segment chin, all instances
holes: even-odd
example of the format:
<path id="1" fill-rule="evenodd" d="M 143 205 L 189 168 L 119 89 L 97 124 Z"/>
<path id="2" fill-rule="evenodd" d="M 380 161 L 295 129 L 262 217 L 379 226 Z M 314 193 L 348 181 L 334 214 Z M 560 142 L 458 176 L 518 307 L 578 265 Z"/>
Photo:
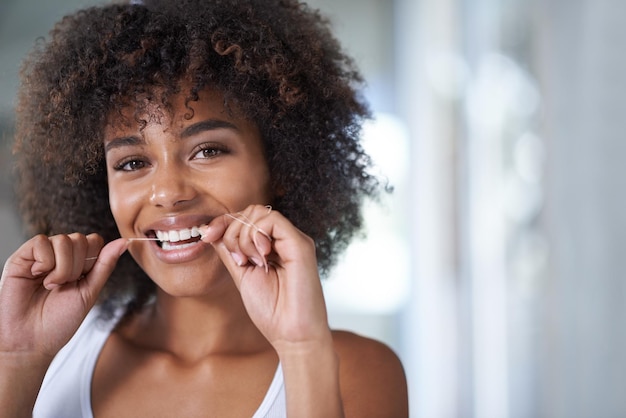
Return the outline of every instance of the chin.
<path id="1" fill-rule="evenodd" d="M 173 297 L 209 297 L 213 295 L 221 293 L 228 288 L 234 287 L 234 283 L 228 273 L 225 267 L 221 263 L 218 269 L 192 266 L 162 269 L 156 274 L 150 276 L 161 291 L 166 294 Z"/>

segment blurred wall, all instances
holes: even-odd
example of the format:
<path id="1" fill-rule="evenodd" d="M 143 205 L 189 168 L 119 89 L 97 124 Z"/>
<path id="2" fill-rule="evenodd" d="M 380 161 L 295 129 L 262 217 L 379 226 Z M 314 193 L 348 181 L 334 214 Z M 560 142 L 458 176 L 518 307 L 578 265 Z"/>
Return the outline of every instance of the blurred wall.
<path id="1" fill-rule="evenodd" d="M 567 2 L 549 1 L 542 7 L 537 26 L 542 42 L 537 45 L 541 58 L 540 73 L 546 98 L 545 127 L 547 151 L 550 159 L 546 174 L 546 208 L 544 221 L 551 243 L 550 269 L 538 292 L 538 328 L 536 338 L 537 362 L 536 367 L 539 414 L 548 417 L 620 417 L 626 415 L 626 398 L 622 390 L 626 385 L 626 328 L 620 323 L 626 316 L 626 199 L 623 194 L 626 183 L 626 57 L 623 52 L 626 45 L 626 3 L 618 0 L 578 1 Z"/>

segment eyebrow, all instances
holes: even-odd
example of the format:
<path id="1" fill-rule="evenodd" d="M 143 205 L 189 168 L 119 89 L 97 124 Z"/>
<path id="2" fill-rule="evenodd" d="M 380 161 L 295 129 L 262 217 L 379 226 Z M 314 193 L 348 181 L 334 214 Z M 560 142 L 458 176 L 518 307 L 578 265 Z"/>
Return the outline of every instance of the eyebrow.
<path id="1" fill-rule="evenodd" d="M 130 146 L 143 145 L 146 143 L 144 139 L 136 136 L 126 136 L 124 137 L 115 138 L 108 142 L 105 146 L 105 153 L 106 153 L 113 149 L 126 146 Z"/>
<path id="2" fill-rule="evenodd" d="M 181 138 L 187 138 L 204 131 L 223 129 L 229 129 L 239 131 L 239 128 L 235 125 L 227 121 L 214 119 L 210 119 L 195 123 L 185 128 L 181 133 Z M 123 137 L 115 138 L 108 142 L 105 147 L 105 152 L 109 152 L 111 149 L 127 146 L 145 145 L 146 141 L 142 138 L 137 136 L 125 136 Z"/>
<path id="3" fill-rule="evenodd" d="M 239 131 L 239 128 L 235 125 L 229 122 L 223 120 L 215 119 L 209 119 L 207 120 L 201 121 L 193 124 L 187 127 L 182 131 L 181 136 L 182 138 L 186 138 L 194 135 L 201 132 L 205 131 L 221 129 L 229 129 Z"/>

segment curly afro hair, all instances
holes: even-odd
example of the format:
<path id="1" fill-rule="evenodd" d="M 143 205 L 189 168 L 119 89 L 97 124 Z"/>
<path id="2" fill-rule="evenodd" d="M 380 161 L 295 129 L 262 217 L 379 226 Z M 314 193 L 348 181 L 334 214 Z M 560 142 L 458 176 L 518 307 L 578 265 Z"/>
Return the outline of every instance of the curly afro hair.
<path id="1" fill-rule="evenodd" d="M 100 233 L 107 242 L 120 236 L 109 207 L 102 135 L 109 115 L 130 102 L 140 104 L 140 98 L 158 91 L 164 104 L 184 86 L 192 86 L 184 91 L 190 101 L 197 99 L 198 91 L 210 87 L 223 93 L 226 103 L 235 104 L 245 117 L 259 125 L 274 188 L 281 191 L 273 206 L 316 242 L 319 270 L 324 277 L 353 237 L 362 231 L 361 205 L 364 199 L 377 197 L 380 182 L 369 173 L 371 162 L 358 141 L 362 122 L 370 116 L 368 108 L 356 91 L 363 79 L 330 32 L 328 21 L 306 5 L 293 0 L 149 0 L 136 4 L 112 4 L 84 9 L 62 19 L 24 61 L 21 73 L 22 86 L 18 95 L 15 151 L 17 159 L 18 198 L 28 234 Z M 144 306 L 155 292 L 155 286 L 128 254 L 122 256 L 99 301 L 109 313 L 122 306 L 130 313 Z"/>

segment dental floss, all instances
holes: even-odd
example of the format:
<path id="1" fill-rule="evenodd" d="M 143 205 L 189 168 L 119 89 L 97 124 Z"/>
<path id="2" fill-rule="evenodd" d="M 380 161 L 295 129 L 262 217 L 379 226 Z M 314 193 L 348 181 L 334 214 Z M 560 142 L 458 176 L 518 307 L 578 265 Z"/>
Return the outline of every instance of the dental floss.
<path id="1" fill-rule="evenodd" d="M 130 237 L 132 238 L 127 238 L 128 241 L 157 241 L 160 239 L 156 238 L 138 237 Z M 85 261 L 94 260 L 95 260 L 99 257 L 97 256 L 92 256 L 94 257 L 89 257 L 85 258 Z"/>
<path id="2" fill-rule="evenodd" d="M 225 213 L 225 215 L 245 225 L 254 229 L 264 235 L 271 243 L 272 239 L 271 236 L 263 230 L 257 226 L 245 215 L 241 213 L 237 213 L 236 216 L 230 213 Z M 137 237 L 126 238 L 129 242 L 134 241 L 159 241 L 159 238 Z M 85 258 L 85 261 L 96 260 L 99 256 L 94 256 Z M 271 205 L 264 206 L 268 209 L 268 214 L 273 210 Z M 268 266 L 266 261 L 265 266 L 267 272 Z"/>

